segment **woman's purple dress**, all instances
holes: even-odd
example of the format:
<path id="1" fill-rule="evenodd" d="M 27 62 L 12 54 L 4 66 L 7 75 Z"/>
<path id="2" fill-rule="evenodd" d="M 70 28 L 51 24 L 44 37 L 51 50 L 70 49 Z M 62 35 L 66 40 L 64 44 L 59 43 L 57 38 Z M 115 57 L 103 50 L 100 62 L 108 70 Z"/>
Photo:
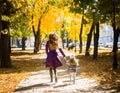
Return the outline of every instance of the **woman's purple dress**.
<path id="1" fill-rule="evenodd" d="M 58 67 L 62 66 L 62 63 L 60 58 L 59 57 L 58 52 L 57 54 L 56 50 L 51 50 L 49 46 L 49 41 L 47 41 L 46 46 L 46 52 L 47 56 L 46 61 L 46 67 Z M 64 57 L 65 55 L 61 48 L 59 48 L 59 50 Z"/>

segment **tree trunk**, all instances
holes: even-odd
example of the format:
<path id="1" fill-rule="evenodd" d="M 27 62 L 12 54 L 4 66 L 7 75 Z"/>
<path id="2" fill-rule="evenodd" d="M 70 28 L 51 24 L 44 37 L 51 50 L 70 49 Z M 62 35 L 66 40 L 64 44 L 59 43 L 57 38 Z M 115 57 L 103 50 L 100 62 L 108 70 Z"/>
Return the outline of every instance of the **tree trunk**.
<path id="1" fill-rule="evenodd" d="M 115 19 L 116 21 L 115 16 L 115 11 L 116 13 L 115 7 L 116 9 L 115 4 L 115 0 L 114 0 L 113 5 L 113 26 L 114 36 L 113 49 L 113 66 L 112 64 L 113 68 L 113 69 L 117 69 L 118 65 L 117 58 L 117 48 L 118 50 L 117 45 L 117 40 L 118 42 L 117 33 L 116 26 Z"/>
<path id="2" fill-rule="evenodd" d="M 26 42 L 27 38 L 26 37 L 22 37 L 22 50 L 25 50 L 26 46 Z"/>
<path id="3" fill-rule="evenodd" d="M 64 39 L 62 37 L 62 47 L 64 50 Z"/>
<path id="4" fill-rule="evenodd" d="M 114 32 L 114 36 L 113 49 L 113 69 L 117 69 L 118 65 L 117 58 L 117 52 L 118 48 L 117 44 L 118 40 L 118 35 L 117 31 L 115 27 L 115 25 L 113 25 Z"/>
<path id="5" fill-rule="evenodd" d="M 1 51 L 1 67 L 10 68 L 12 66 L 11 61 L 9 47 L 9 35 L 7 34 L 1 34 L 1 44 L 2 42 Z"/>
<path id="6" fill-rule="evenodd" d="M 99 34 L 99 22 L 97 22 L 96 25 L 96 30 L 94 32 L 94 48 L 93 59 L 96 60 L 98 55 L 98 46 Z"/>
<path id="7" fill-rule="evenodd" d="M 92 37 L 92 33 L 94 28 L 93 22 L 89 33 L 87 36 L 87 37 L 86 50 L 85 56 L 89 56 L 90 54 L 89 53 L 90 51 L 89 50 L 91 42 Z"/>
<path id="8" fill-rule="evenodd" d="M 8 42 L 9 46 L 9 51 L 11 55 L 11 42 L 10 31 L 9 32 L 9 44 Z"/>
<path id="9" fill-rule="evenodd" d="M 0 9 L 0 64 L 1 62 L 1 34 L 2 26 L 1 13 L 1 6 Z"/>
<path id="10" fill-rule="evenodd" d="M 117 34 L 114 30 L 114 39 L 113 52 L 113 69 L 117 69 L 118 65 L 117 58 Z"/>
<path id="11" fill-rule="evenodd" d="M 37 53 L 40 49 L 41 43 L 41 31 L 40 33 L 41 29 L 40 31 L 41 21 L 41 16 L 39 20 L 38 26 L 37 39 L 37 44 L 36 49 L 37 47 Z"/>
<path id="12" fill-rule="evenodd" d="M 40 29 L 40 33 L 39 44 L 39 50 L 41 50 L 42 46 L 42 38 L 41 31 Z"/>
<path id="13" fill-rule="evenodd" d="M 37 35 L 35 33 L 34 38 L 35 38 L 34 45 L 34 54 L 37 54 L 37 50 L 36 45 L 37 47 Z"/>
<path id="14" fill-rule="evenodd" d="M 35 36 L 34 50 L 34 53 L 37 54 L 38 50 L 39 52 L 40 46 L 40 31 L 37 31 L 37 32 Z"/>
<path id="15" fill-rule="evenodd" d="M 37 54 L 37 53 L 40 49 L 41 43 L 41 36 L 40 29 L 41 21 L 41 17 L 40 17 L 38 25 L 38 29 L 36 34 L 35 32 L 35 38 L 34 49 L 34 53 Z"/>
<path id="16" fill-rule="evenodd" d="M 35 40 L 34 43 L 34 54 L 38 54 L 36 53 L 40 50 L 41 42 L 41 37 L 40 33 L 41 35 L 40 31 L 41 19 L 41 17 L 40 17 L 38 25 L 38 30 L 36 32 L 33 24 L 32 26 L 32 27 L 34 35 Z M 33 14 L 32 16 L 32 21 L 33 19 Z M 31 22 L 33 23 L 33 21 Z"/>
<path id="17" fill-rule="evenodd" d="M 68 43 L 69 40 L 67 36 L 67 43 L 66 41 L 67 45 L 66 47 L 68 48 L 69 46 L 69 41 Z"/>
<path id="18" fill-rule="evenodd" d="M 62 48 L 65 48 L 64 44 L 65 40 L 65 35 L 66 35 L 64 26 L 64 22 L 62 25 L 62 30 L 60 32 L 61 35 L 60 35 L 62 42 Z"/>
<path id="19" fill-rule="evenodd" d="M 79 38 L 80 40 L 80 49 L 79 53 L 82 53 L 82 38 L 83 26 L 84 15 L 83 14 L 82 19 L 81 26 Z"/>

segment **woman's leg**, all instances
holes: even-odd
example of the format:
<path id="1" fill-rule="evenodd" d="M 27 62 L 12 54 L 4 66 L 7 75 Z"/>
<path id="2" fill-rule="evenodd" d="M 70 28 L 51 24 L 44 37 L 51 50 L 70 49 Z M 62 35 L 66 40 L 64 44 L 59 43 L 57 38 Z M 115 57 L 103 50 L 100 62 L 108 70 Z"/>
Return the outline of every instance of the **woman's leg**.
<path id="1" fill-rule="evenodd" d="M 55 77 L 55 82 L 57 82 L 57 72 L 56 67 L 53 68 Z"/>
<path id="2" fill-rule="evenodd" d="M 51 66 L 49 70 L 51 81 L 52 83 L 53 81 L 53 75 L 52 68 Z"/>

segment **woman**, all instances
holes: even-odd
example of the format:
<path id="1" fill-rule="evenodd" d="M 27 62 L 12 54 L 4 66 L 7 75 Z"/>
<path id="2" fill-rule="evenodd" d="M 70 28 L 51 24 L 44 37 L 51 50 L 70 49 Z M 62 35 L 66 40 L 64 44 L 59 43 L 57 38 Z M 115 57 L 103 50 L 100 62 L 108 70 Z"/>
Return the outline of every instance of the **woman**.
<path id="1" fill-rule="evenodd" d="M 46 61 L 46 67 L 49 67 L 49 71 L 51 79 L 51 82 L 53 82 L 53 72 L 54 70 L 55 82 L 57 82 L 57 78 L 56 71 L 57 73 L 56 68 L 62 66 L 62 63 L 60 59 L 56 50 L 59 49 L 59 50 L 63 56 L 64 58 L 65 56 L 65 55 L 62 49 L 60 48 L 59 47 L 59 40 L 57 39 L 59 39 L 57 34 L 55 33 L 50 33 L 49 35 L 49 39 L 46 44 L 46 52 L 47 56 Z"/>

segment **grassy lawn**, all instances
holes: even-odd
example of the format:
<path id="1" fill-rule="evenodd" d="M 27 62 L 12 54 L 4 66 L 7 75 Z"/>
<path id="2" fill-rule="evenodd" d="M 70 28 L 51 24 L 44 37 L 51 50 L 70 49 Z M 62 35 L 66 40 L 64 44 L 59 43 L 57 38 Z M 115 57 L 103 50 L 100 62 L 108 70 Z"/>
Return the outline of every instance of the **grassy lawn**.
<path id="1" fill-rule="evenodd" d="M 42 70 L 39 68 L 45 64 L 43 64 L 44 60 L 40 58 L 42 58 L 42 56 L 45 56 L 44 51 L 45 50 L 43 50 L 37 54 L 33 54 L 33 50 L 24 50 L 26 51 L 18 50 L 12 50 L 11 58 L 12 60 L 13 67 L 8 69 L 2 68 L 0 68 L 0 93 L 2 92 L 5 93 L 9 93 L 13 91 L 19 82 L 25 78 L 28 75 L 32 72 L 38 71 Z M 76 58 L 80 59 L 79 60 L 80 66 L 82 68 L 82 72 L 80 74 L 84 75 L 86 77 L 92 77 L 97 80 L 99 84 L 99 88 L 104 89 L 117 89 L 115 90 L 120 91 L 120 65 L 117 70 L 112 70 L 113 54 L 112 55 L 111 51 L 100 49 L 99 48 L 99 52 L 98 59 L 94 61 L 92 60 L 92 56 L 86 57 L 85 58 L 84 54 L 85 53 L 81 54 L 76 53 Z M 120 52 L 118 52 L 118 62 L 120 62 Z"/>

